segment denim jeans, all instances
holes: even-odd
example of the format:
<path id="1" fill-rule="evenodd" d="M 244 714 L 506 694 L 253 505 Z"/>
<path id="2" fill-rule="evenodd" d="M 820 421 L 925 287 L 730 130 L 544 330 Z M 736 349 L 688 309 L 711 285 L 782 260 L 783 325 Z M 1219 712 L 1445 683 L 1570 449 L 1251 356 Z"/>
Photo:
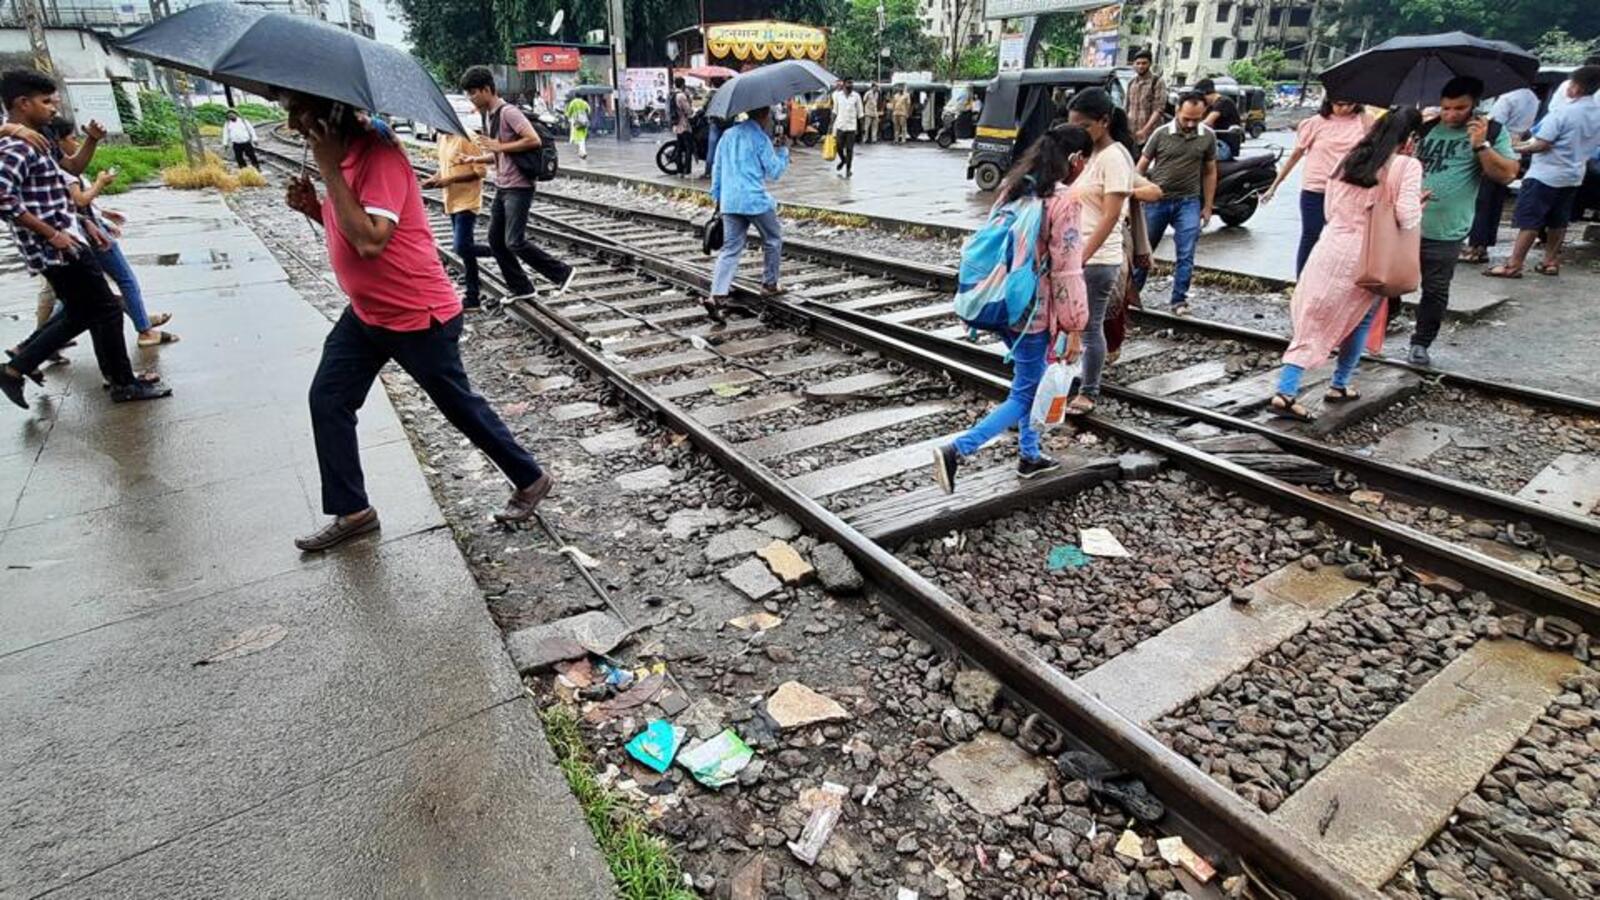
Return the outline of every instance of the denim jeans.
<path id="1" fill-rule="evenodd" d="M 1122 266 L 1117 264 L 1094 264 L 1083 267 L 1088 302 L 1089 320 L 1083 334 L 1083 378 L 1082 393 L 1091 398 L 1098 398 L 1107 347 L 1104 331 L 1104 322 L 1116 292 L 1121 289 Z"/>
<path id="2" fill-rule="evenodd" d="M 122 295 L 125 311 L 139 332 L 147 331 L 151 327 L 146 309 L 143 303 L 140 285 L 118 243 L 112 242 L 108 249 L 95 251 L 95 255 L 105 273 L 117 284 Z"/>
<path id="3" fill-rule="evenodd" d="M 1219 139 L 1216 146 L 1217 161 L 1229 161 L 1233 159 L 1235 155 L 1231 144 Z"/>
<path id="4" fill-rule="evenodd" d="M 526 223 L 534 190 L 530 188 L 501 188 L 497 190 L 491 211 L 489 245 L 508 288 L 514 296 L 533 293 L 533 285 L 522 266 L 524 260 L 544 277 L 558 285 L 564 283 L 571 270 L 570 266 L 527 241 L 525 233 Z"/>
<path id="5" fill-rule="evenodd" d="M 1302 191 L 1299 200 L 1302 229 L 1296 259 L 1296 277 L 1302 271 L 1326 224 L 1325 207 L 1325 194 L 1321 192 Z"/>
<path id="6" fill-rule="evenodd" d="M 1196 246 L 1201 229 L 1201 197 L 1179 197 L 1142 204 L 1152 250 L 1159 245 L 1169 225 L 1173 228 L 1175 244 L 1175 258 L 1171 302 L 1174 306 L 1185 303 L 1192 279 Z"/>
<path id="7" fill-rule="evenodd" d="M 780 271 L 782 242 L 782 228 L 775 208 L 764 213 L 751 215 L 723 212 L 722 217 L 724 229 L 724 243 L 714 267 L 711 291 L 712 296 L 723 297 L 728 295 L 745 247 L 748 227 L 755 225 L 762 237 L 764 264 L 762 281 L 764 285 L 777 285 Z"/>
<path id="8" fill-rule="evenodd" d="M 1356 328 L 1341 342 L 1331 383 L 1332 387 L 1347 388 L 1357 368 L 1366 343 L 1367 337 L 1378 309 L 1386 300 L 1380 297 L 1374 301 Z M 1279 372 L 1278 392 L 1292 397 L 1298 395 L 1304 368 L 1286 363 Z"/>
<path id="9" fill-rule="evenodd" d="M 462 261 L 464 271 L 465 293 L 464 306 L 479 307 L 481 286 L 478 259 L 493 256 L 493 251 L 489 246 L 476 243 L 475 235 L 476 211 L 463 210 L 450 214 L 452 226 L 452 249 Z"/>
<path id="10" fill-rule="evenodd" d="M 495 463 L 518 490 L 536 481 L 543 472 L 483 397 L 473 391 L 460 357 L 458 345 L 464 318 L 458 314 L 447 322 L 432 322 L 426 330 L 400 332 L 364 324 L 348 306 L 326 339 L 309 394 L 311 420 L 320 474 L 323 511 L 330 515 L 351 515 L 368 507 L 357 437 L 357 414 L 384 364 L 393 359 L 419 385 L 449 422 Z"/>
<path id="11" fill-rule="evenodd" d="M 985 444 L 1013 425 L 1018 425 L 1020 453 L 1023 459 L 1035 460 L 1040 457 L 1039 435 L 1031 424 L 1031 410 L 1038 387 L 1045 369 L 1045 358 L 1050 338 L 1048 330 L 1032 334 L 1004 333 L 1000 336 L 1012 354 L 1013 378 L 1007 399 L 997 406 L 971 428 L 956 438 L 953 445 L 961 456 L 971 456 Z"/>

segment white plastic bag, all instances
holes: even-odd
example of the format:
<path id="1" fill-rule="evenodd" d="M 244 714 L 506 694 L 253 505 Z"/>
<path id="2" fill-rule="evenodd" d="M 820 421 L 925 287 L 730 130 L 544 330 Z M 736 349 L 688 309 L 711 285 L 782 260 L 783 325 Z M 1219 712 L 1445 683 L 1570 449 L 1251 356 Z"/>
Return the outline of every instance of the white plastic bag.
<path id="1" fill-rule="evenodd" d="M 1082 387 L 1081 353 L 1077 360 L 1070 363 L 1058 360 L 1047 367 L 1042 377 L 1034 399 L 1030 417 L 1033 426 L 1036 430 L 1045 431 L 1060 425 L 1064 421 L 1069 403 Z"/>

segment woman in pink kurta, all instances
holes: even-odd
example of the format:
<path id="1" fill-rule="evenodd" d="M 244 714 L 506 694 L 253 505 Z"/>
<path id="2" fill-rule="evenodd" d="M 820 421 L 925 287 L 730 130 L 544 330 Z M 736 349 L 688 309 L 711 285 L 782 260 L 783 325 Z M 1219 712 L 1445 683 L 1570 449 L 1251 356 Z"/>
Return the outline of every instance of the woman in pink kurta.
<path id="1" fill-rule="evenodd" d="M 1350 385 L 1381 298 L 1356 284 L 1368 219 L 1380 191 L 1392 192 L 1396 221 L 1402 229 L 1419 228 L 1422 214 L 1422 165 L 1410 155 L 1422 120 L 1416 109 L 1406 108 L 1390 112 L 1353 148 L 1327 184 L 1325 205 L 1328 221 L 1298 281 L 1290 304 L 1294 335 L 1284 355 L 1277 392 L 1270 401 L 1272 412 L 1288 418 L 1310 419 L 1308 411 L 1296 400 L 1304 370 L 1324 362 L 1335 346 L 1339 351 L 1331 386 L 1324 399 L 1328 402 L 1345 402 L 1360 396 Z"/>

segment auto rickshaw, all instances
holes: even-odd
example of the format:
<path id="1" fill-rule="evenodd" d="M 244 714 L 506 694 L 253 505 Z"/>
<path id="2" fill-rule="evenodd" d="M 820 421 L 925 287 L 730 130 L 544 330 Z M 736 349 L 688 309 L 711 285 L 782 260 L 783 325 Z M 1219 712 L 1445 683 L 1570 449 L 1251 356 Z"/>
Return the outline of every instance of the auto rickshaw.
<path id="1" fill-rule="evenodd" d="M 941 126 L 934 140 L 941 148 L 948 149 L 958 140 L 971 139 L 975 134 L 977 120 L 981 112 L 987 89 L 987 82 L 962 82 L 954 85 L 952 92 L 941 114 Z"/>
<path id="2" fill-rule="evenodd" d="M 982 190 L 991 191 L 997 188 L 1017 153 L 1042 135 L 1065 111 L 1066 105 L 1078 91 L 1091 87 L 1105 88 L 1119 107 L 1124 104 L 1124 86 L 1113 68 L 1073 68 L 1069 69 L 1040 69 L 1003 73 L 989 83 L 977 124 L 966 175 Z"/>
<path id="3" fill-rule="evenodd" d="M 1216 84 L 1217 91 L 1234 102 L 1241 118 L 1241 124 L 1247 136 L 1252 139 L 1260 137 L 1266 129 L 1267 100 L 1265 90 L 1258 86 L 1223 82 L 1219 80 Z"/>
<path id="4" fill-rule="evenodd" d="M 909 92 L 912 98 L 912 109 L 907 128 L 908 135 L 911 140 L 923 139 L 934 140 L 940 126 L 942 113 L 952 94 L 952 84 L 925 82 L 900 82 L 891 86 L 896 90 L 903 88 Z"/>

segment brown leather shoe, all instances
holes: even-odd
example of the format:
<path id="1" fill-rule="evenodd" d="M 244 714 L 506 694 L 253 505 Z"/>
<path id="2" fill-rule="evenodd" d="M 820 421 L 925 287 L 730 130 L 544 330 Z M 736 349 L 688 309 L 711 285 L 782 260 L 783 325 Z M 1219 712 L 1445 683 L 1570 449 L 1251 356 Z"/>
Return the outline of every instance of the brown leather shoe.
<path id="1" fill-rule="evenodd" d="M 380 529 L 380 521 L 375 508 L 371 507 L 361 513 L 346 517 L 335 517 L 329 524 L 313 534 L 295 539 L 295 546 L 303 552 L 321 552 L 332 548 L 354 537 Z"/>
<path id="2" fill-rule="evenodd" d="M 545 471 L 535 482 L 513 493 L 509 498 L 504 509 L 493 516 L 496 521 L 503 524 L 510 524 L 523 522 L 531 518 L 540 502 L 550 493 L 554 484 L 553 478 Z"/>

